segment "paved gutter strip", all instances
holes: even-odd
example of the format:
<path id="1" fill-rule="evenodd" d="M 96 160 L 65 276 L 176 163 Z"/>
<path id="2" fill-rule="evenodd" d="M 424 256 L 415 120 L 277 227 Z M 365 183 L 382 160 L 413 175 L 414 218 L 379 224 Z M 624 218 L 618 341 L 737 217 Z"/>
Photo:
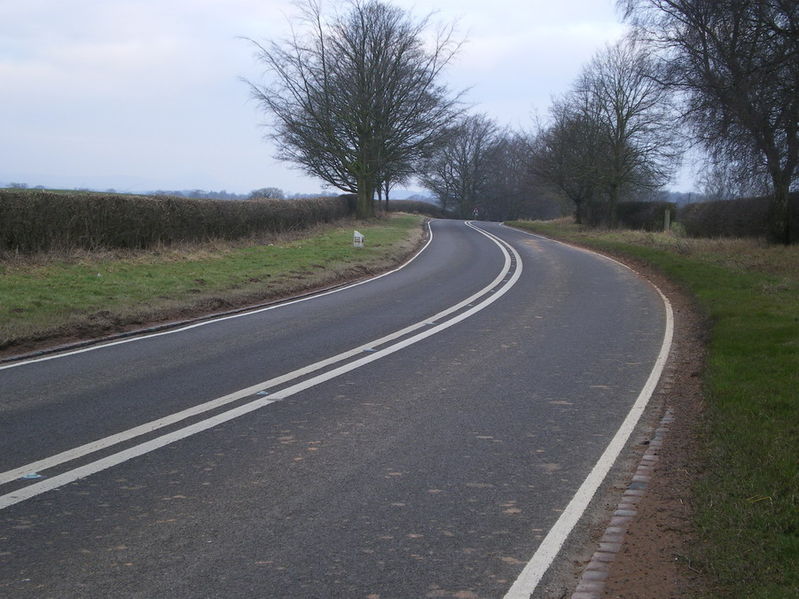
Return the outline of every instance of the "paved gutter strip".
<path id="1" fill-rule="evenodd" d="M 674 418 L 672 410 L 668 407 L 648 446 L 629 485 L 623 495 L 600 542 L 598 548 L 585 568 L 570 599 L 602 599 L 607 579 L 612 565 L 622 548 L 628 527 L 637 514 L 637 505 L 645 495 L 652 477 L 653 470 L 659 459 L 659 455 L 664 444 L 664 439 Z"/>

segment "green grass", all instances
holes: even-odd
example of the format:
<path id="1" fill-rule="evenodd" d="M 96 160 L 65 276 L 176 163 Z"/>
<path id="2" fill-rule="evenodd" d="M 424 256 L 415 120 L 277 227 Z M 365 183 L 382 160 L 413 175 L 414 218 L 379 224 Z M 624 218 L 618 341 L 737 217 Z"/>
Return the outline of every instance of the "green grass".
<path id="1" fill-rule="evenodd" d="M 387 268 L 409 254 L 421 232 L 421 216 L 395 215 L 389 218 L 370 222 L 324 227 L 294 241 L 254 244 L 222 242 L 138 252 L 79 253 L 68 256 L 45 255 L 32 258 L 7 257 L 0 262 L 0 348 L 49 337 L 84 336 L 109 332 L 121 326 L 190 315 L 266 300 L 336 283 Z M 365 248 L 353 248 L 352 241 L 354 226 L 367 236 Z"/>
<path id="2" fill-rule="evenodd" d="M 772 599 L 799 597 L 799 247 L 766 247 L 754 241 L 688 240 L 665 234 L 584 231 L 563 221 L 554 223 L 517 222 L 508 224 L 603 251 L 647 262 L 690 291 L 710 318 L 709 360 L 705 376 L 706 406 L 705 477 L 696 485 L 697 524 L 703 542 L 693 557 L 708 575 L 713 597 Z"/>

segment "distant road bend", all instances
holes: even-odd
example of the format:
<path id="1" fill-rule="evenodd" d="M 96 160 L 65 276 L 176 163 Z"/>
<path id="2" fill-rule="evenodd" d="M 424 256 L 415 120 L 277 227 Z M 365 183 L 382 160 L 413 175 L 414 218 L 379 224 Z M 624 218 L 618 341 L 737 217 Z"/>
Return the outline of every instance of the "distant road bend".
<path id="1" fill-rule="evenodd" d="M 18 597 L 525 597 L 541 592 L 540 583 L 570 530 L 625 443 L 647 401 L 669 351 L 671 310 L 658 291 L 622 265 L 589 253 L 491 223 L 433 221 L 431 242 L 407 265 L 382 277 L 318 296 L 179 329 L 0 367 L 0 595 Z"/>

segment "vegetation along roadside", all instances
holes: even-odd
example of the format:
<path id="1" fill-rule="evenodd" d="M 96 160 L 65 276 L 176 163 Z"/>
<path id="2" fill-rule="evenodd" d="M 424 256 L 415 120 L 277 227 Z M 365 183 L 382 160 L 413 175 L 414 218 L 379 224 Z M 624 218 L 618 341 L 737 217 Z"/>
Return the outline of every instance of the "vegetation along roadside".
<path id="1" fill-rule="evenodd" d="M 799 461 L 796 450 L 799 440 L 799 246 L 766 246 L 755 240 L 682 239 L 673 235 L 625 231 L 586 230 L 564 220 L 547 223 L 522 221 L 510 225 L 650 265 L 686 289 L 695 297 L 710 321 L 708 362 L 704 378 L 706 408 L 702 444 L 703 475 L 694 486 L 695 524 L 702 540 L 690 556 L 692 565 L 706 573 L 713 597 L 785 598 L 799 596 Z"/>
<path id="2" fill-rule="evenodd" d="M 386 217 L 365 222 L 341 221 L 316 227 L 299 233 L 272 235 L 241 240 L 169 245 L 142 250 L 111 250 L 52 252 L 23 256 L 8 253 L 0 257 L 0 350 L 5 355 L 22 353 L 42 346 L 95 337 L 151 323 L 188 318 L 294 295 L 374 274 L 389 269 L 406 259 L 418 248 L 424 237 L 423 216 L 393 213 Z M 353 231 L 356 227 L 367 238 L 364 248 L 353 248 Z"/>

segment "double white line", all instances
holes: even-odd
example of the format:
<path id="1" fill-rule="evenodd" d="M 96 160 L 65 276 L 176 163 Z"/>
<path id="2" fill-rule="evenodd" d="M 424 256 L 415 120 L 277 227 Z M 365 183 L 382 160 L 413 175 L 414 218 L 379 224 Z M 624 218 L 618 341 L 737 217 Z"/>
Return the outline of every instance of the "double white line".
<path id="1" fill-rule="evenodd" d="M 510 245 L 493 235 L 467 222 L 468 226 L 490 239 L 498 246 L 504 257 L 503 268 L 491 283 L 470 297 L 424 320 L 363 345 L 280 376 L 130 429 L 19 467 L 0 474 L 0 485 L 7 484 L 128 441 L 250 397 L 255 396 L 252 400 L 194 423 L 11 492 L 0 496 L 0 510 L 127 461 L 272 404 L 385 357 L 447 329 L 488 307 L 511 289 L 521 276 L 523 266 L 520 255 Z M 303 378 L 342 362 L 346 363 L 308 378 Z M 287 387 L 282 386 L 297 380 L 301 380 Z"/>

